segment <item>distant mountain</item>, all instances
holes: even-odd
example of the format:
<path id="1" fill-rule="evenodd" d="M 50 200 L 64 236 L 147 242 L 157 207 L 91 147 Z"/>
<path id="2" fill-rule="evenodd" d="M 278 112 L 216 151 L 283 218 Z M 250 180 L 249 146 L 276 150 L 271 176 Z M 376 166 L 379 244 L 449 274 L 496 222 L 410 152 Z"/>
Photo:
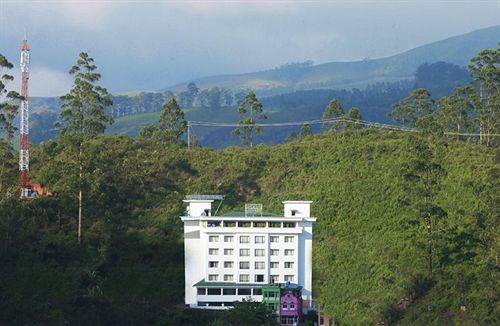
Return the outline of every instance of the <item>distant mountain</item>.
<path id="1" fill-rule="evenodd" d="M 495 48 L 500 40 L 500 25 L 498 25 L 432 43 L 392 56 L 378 59 L 348 62 L 335 62 L 313 65 L 305 63 L 285 65 L 274 69 L 251 73 L 213 76 L 201 78 L 189 81 L 195 82 L 199 88 L 203 89 L 216 86 L 234 90 L 245 89 L 252 89 L 261 95 L 270 95 L 299 90 L 320 89 L 342 89 L 363 88 L 370 84 L 385 82 L 392 82 L 407 79 L 412 79 L 418 66 L 422 64 L 443 61 L 463 66 L 467 65 L 472 57 L 484 48 Z M 161 90 L 177 91 L 186 89 L 187 82 Z"/>

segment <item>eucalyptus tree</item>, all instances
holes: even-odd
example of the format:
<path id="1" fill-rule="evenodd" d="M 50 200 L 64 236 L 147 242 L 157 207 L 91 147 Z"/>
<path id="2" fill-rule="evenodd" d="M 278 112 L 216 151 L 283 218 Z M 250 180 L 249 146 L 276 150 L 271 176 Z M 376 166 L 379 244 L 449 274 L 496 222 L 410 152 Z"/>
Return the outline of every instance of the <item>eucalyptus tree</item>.
<path id="1" fill-rule="evenodd" d="M 98 72 L 93 58 L 83 51 L 79 56 L 75 65 L 70 68 L 69 72 L 73 77 L 74 83 L 69 93 L 61 97 L 61 121 L 56 124 L 63 138 L 67 139 L 76 150 L 76 159 L 78 167 L 78 241 L 79 245 L 82 240 L 82 215 L 84 179 L 84 145 L 86 141 L 103 133 L 108 125 L 113 123 L 113 117 L 106 112 L 106 108 L 112 104 L 110 96 L 106 89 L 98 85 L 101 76 Z"/>
<path id="2" fill-rule="evenodd" d="M 263 130 L 262 126 L 256 124 L 260 121 L 266 120 L 267 117 L 263 110 L 263 106 L 257 98 L 254 92 L 250 91 L 240 103 L 238 109 L 238 111 L 242 118 L 238 123 L 240 126 L 236 128 L 233 132 L 234 135 L 240 137 L 243 145 L 248 145 L 253 146 L 253 142 L 255 134 L 260 134 Z"/>
<path id="3" fill-rule="evenodd" d="M 304 123 L 301 128 L 299 134 L 300 138 L 303 138 L 314 135 L 311 127 L 308 123 Z"/>
<path id="4" fill-rule="evenodd" d="M 392 110 L 388 115 L 396 122 L 401 123 L 403 127 L 415 127 L 418 122 L 416 121 L 425 117 L 424 121 L 428 120 L 427 115 L 433 114 L 434 105 L 434 101 L 431 97 L 431 95 L 425 88 L 419 88 L 412 91 L 409 96 L 394 105 Z M 421 127 L 426 127 L 421 124 Z"/>
<path id="5" fill-rule="evenodd" d="M 0 54 L 0 131 L 2 131 L 7 142 L 10 143 L 14 135 L 16 129 L 14 125 L 13 121 L 18 112 L 20 96 L 17 92 L 8 90 L 6 85 L 14 79 L 14 77 L 8 73 L 4 73 L 4 70 L 9 70 L 13 68 L 13 64 L 8 61 L 6 57 Z"/>
<path id="6" fill-rule="evenodd" d="M 346 126 L 347 129 L 361 129 L 362 125 L 355 122 L 359 122 L 363 119 L 362 118 L 360 110 L 356 107 L 352 107 L 347 113 L 346 118 L 350 120 L 351 121 L 347 121 Z"/>
<path id="7" fill-rule="evenodd" d="M 327 106 L 323 114 L 322 119 L 323 120 L 339 119 L 339 121 L 324 121 L 323 123 L 323 127 L 327 127 L 333 130 L 338 131 L 342 130 L 344 126 L 343 121 L 340 121 L 344 118 L 345 114 L 341 102 L 337 99 L 332 99 Z"/>

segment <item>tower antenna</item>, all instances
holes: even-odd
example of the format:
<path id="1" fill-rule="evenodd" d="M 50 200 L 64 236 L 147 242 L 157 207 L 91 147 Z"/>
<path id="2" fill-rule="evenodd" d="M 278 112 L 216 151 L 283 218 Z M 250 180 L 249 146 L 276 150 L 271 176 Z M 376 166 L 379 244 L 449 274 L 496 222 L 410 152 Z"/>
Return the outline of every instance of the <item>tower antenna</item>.
<path id="1" fill-rule="evenodd" d="M 28 142 L 29 126 L 29 114 L 28 91 L 29 74 L 30 54 L 31 49 L 27 41 L 26 34 L 26 30 L 21 47 L 21 54 L 20 63 L 22 83 L 21 90 L 22 101 L 21 104 L 20 133 L 19 169 L 19 189 L 21 198 L 30 198 L 35 195 L 30 182 L 29 171 L 29 146 Z"/>

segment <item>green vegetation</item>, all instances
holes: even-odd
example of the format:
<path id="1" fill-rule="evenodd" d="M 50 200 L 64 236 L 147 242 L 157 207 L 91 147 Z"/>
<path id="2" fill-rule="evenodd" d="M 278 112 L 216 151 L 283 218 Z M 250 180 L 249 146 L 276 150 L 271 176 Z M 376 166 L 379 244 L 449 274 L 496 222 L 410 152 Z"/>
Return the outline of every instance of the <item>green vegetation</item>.
<path id="1" fill-rule="evenodd" d="M 314 201 L 313 215 L 318 217 L 314 241 L 314 291 L 323 311 L 346 325 L 400 320 L 401 324 L 494 324 L 499 322 L 498 300 L 499 272 L 496 260 L 499 249 L 497 195 L 499 150 L 443 138 L 423 138 L 397 132 L 386 133 L 375 130 L 348 130 L 343 135 L 329 133 L 277 146 L 257 146 L 253 148 L 231 148 L 221 151 L 199 148 L 189 150 L 175 145 L 161 146 L 123 136 L 101 136 L 88 141 L 86 148 L 90 164 L 84 206 L 83 243 L 77 247 L 76 231 L 77 201 L 75 196 L 74 160 L 65 141 L 51 141 L 33 149 L 32 178 L 48 187 L 56 196 L 25 202 L 3 196 L 0 203 L 0 294 L 0 322 L 11 324 L 63 324 L 65 319 L 71 323 L 141 324 L 148 323 L 197 325 L 198 315 L 175 308 L 183 299 L 183 260 L 182 227 L 178 217 L 183 211 L 182 199 L 188 193 L 217 193 L 226 195 L 224 210 L 239 209 L 248 201 L 265 203 L 266 210 L 280 213 L 282 199 L 310 199 Z M 416 189 L 408 191 L 409 171 L 421 178 L 424 187 L 426 169 L 415 169 L 415 159 L 422 158 L 422 149 L 432 158 L 429 162 L 443 168 L 428 200 Z M 433 274 L 428 276 L 428 236 L 424 211 L 420 211 L 421 203 L 431 203 L 447 213 L 433 219 Z M 10 173 L 1 177 L 5 188 L 16 186 L 16 163 L 12 155 Z"/>

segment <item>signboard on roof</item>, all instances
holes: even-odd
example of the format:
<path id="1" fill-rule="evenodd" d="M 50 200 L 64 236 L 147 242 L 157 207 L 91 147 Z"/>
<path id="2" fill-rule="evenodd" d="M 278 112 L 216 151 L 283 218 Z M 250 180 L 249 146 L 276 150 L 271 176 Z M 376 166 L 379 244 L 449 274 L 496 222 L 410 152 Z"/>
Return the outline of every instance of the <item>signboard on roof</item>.
<path id="1" fill-rule="evenodd" d="M 263 210 L 263 205 L 261 204 L 245 204 L 245 216 L 262 216 Z"/>

